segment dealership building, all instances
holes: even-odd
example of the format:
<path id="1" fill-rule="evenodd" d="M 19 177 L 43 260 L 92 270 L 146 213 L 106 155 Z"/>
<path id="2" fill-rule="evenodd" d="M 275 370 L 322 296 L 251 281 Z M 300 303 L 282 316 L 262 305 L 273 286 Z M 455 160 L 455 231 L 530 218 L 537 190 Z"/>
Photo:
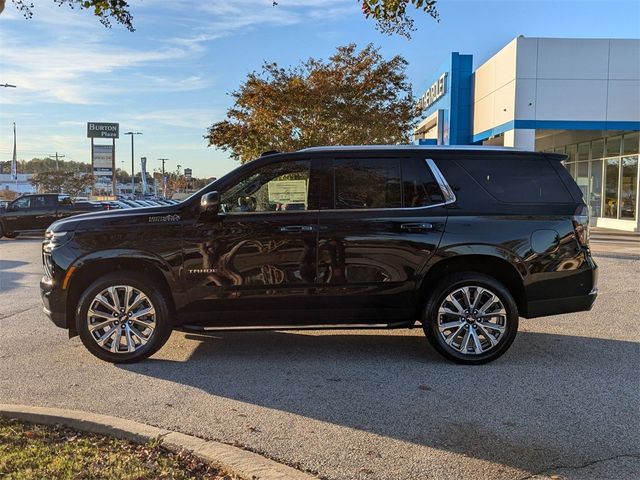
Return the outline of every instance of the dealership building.
<path id="1" fill-rule="evenodd" d="M 533 150 L 564 153 L 569 157 L 564 164 L 582 190 L 592 218 L 592 225 L 640 232 L 639 201 L 640 97 L 640 39 L 584 39 L 528 38 L 520 36 L 474 70 L 472 55 L 453 52 L 426 83 L 426 89 L 417 102 L 423 116 L 413 134 L 418 144 L 457 145 L 501 145 Z"/>

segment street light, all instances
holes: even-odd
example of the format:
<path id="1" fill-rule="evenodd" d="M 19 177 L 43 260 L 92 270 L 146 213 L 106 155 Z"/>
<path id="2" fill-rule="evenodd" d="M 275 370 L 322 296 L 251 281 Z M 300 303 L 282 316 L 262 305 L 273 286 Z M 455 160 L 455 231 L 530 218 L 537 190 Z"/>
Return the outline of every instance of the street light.
<path id="1" fill-rule="evenodd" d="M 16 85 L 9 84 L 5 83 L 6 84 L 0 84 L 0 87 L 11 88 L 16 88 Z"/>
<path id="2" fill-rule="evenodd" d="M 136 197 L 135 196 L 134 193 L 135 191 L 134 176 L 134 136 L 137 135 L 142 135 L 142 133 L 141 132 L 137 132 L 129 131 L 130 132 L 125 132 L 124 135 L 130 135 L 131 137 L 131 180 L 132 194 L 132 198 Z"/>

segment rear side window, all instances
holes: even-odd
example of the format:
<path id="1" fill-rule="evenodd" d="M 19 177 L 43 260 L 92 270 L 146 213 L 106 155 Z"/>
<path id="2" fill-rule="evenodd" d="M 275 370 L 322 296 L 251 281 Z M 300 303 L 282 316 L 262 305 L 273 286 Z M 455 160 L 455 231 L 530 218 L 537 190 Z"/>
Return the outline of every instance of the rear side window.
<path id="1" fill-rule="evenodd" d="M 402 182 L 404 206 L 411 208 L 427 206 L 444 202 L 443 194 L 426 163 L 424 159 L 408 159 L 402 162 Z"/>
<path id="2" fill-rule="evenodd" d="M 342 209 L 401 208 L 401 188 L 399 159 L 378 158 L 370 159 L 352 158 L 344 159 L 336 158 L 333 164 L 335 188 L 335 209 Z"/>
<path id="3" fill-rule="evenodd" d="M 498 158 L 463 158 L 458 160 L 465 170 L 488 192 L 499 201 L 507 203 L 573 203 L 573 199 L 556 171 L 548 159 L 522 158 L 505 156 Z"/>

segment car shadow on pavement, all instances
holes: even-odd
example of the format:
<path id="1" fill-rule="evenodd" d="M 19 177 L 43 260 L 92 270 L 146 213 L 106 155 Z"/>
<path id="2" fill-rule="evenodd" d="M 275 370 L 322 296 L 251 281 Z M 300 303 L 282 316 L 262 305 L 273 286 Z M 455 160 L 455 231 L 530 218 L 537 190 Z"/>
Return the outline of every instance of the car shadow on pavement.
<path id="1" fill-rule="evenodd" d="M 5 292 L 22 286 L 20 280 L 27 274 L 20 272 L 13 271 L 15 269 L 28 264 L 28 262 L 11 260 L 0 259 L 0 292 Z"/>
<path id="2" fill-rule="evenodd" d="M 456 365 L 439 358 L 419 332 L 328 332 L 310 334 L 297 332 L 226 332 L 208 336 L 186 333 L 186 339 L 201 341 L 188 359 L 175 360 L 151 359 L 139 364 L 120 366 L 131 372 L 195 387 L 207 393 L 380 435 L 531 471 L 543 470 L 551 465 L 565 465 L 590 459 L 637 452 L 638 392 L 632 385 L 638 379 L 636 370 L 640 356 L 639 344 L 631 342 L 521 331 L 510 351 L 497 361 L 481 366 Z"/>

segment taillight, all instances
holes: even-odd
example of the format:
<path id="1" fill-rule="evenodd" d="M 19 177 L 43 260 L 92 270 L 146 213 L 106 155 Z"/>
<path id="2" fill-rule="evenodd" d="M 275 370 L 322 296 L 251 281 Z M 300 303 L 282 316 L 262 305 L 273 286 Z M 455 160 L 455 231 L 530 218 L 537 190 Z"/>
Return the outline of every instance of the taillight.
<path id="1" fill-rule="evenodd" d="M 588 246 L 589 240 L 589 211 L 587 205 L 580 205 L 576 210 L 573 217 L 574 230 L 579 243 L 583 246 Z"/>

